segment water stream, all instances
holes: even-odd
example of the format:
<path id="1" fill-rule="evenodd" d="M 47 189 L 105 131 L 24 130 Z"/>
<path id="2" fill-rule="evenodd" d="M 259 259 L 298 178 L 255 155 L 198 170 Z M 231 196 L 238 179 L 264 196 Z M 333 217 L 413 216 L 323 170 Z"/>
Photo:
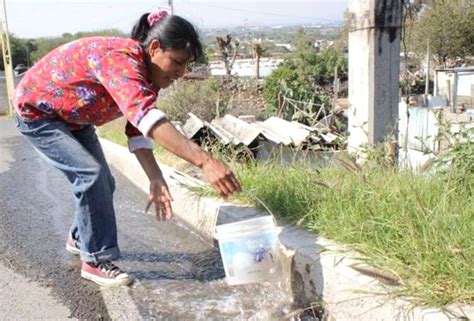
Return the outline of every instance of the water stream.
<path id="1" fill-rule="evenodd" d="M 141 314 L 146 320 L 283 320 L 293 309 L 293 302 L 287 286 L 280 279 L 274 282 L 233 286 L 227 285 L 221 257 L 217 248 L 206 242 L 178 221 L 160 222 L 151 214 L 144 215 L 142 209 L 147 197 L 137 189 L 123 190 L 119 188 L 116 197 L 126 197 L 129 201 L 121 201 L 118 211 L 119 238 L 122 251 L 122 259 L 117 263 L 136 278 L 136 282 L 128 291 Z M 138 204 L 137 200 L 143 199 L 143 204 Z"/>

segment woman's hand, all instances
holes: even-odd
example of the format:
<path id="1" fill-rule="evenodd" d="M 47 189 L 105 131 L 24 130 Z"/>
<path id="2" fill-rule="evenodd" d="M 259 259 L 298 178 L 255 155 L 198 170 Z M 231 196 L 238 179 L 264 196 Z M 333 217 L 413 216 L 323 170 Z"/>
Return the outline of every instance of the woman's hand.
<path id="1" fill-rule="evenodd" d="M 156 215 L 159 220 L 168 220 L 172 218 L 172 214 L 171 201 L 173 201 L 171 196 L 167 185 L 163 177 L 159 177 L 161 178 L 154 179 L 150 181 L 150 189 L 148 201 L 145 210 L 145 214 L 153 203 L 155 205 Z"/>
<path id="2" fill-rule="evenodd" d="M 210 157 L 202 164 L 201 168 L 204 175 L 207 180 L 220 195 L 225 198 L 236 192 L 241 192 L 241 187 L 234 174 L 231 170 L 227 168 L 224 164 L 217 160 L 211 157 Z"/>
<path id="3" fill-rule="evenodd" d="M 173 200 L 169 192 L 169 190 L 165 180 L 151 150 L 147 149 L 136 149 L 134 152 L 139 162 L 150 180 L 150 190 L 147 205 L 146 203 L 145 214 L 153 203 L 155 206 L 157 218 L 160 220 L 167 220 L 171 219 L 172 215 L 171 201 Z"/>
<path id="4" fill-rule="evenodd" d="M 155 141 L 169 151 L 181 158 L 198 167 L 202 170 L 204 175 L 207 180 L 220 195 L 225 198 L 236 192 L 242 191 L 240 185 L 232 172 L 222 163 L 214 158 L 191 140 L 187 138 L 182 134 L 171 124 L 169 120 L 165 119 L 156 123 L 151 130 L 151 135 Z"/>

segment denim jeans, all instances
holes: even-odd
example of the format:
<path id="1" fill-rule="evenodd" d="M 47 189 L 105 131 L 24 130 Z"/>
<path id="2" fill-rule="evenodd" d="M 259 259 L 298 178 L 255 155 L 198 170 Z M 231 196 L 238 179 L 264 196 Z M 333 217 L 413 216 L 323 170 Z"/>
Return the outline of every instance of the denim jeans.
<path id="1" fill-rule="evenodd" d="M 113 193 L 115 189 L 115 182 L 112 176 L 93 126 L 89 125 L 80 130 L 71 131 L 66 123 L 55 120 L 24 120 L 15 114 L 16 125 L 19 130 L 30 142 L 44 159 L 65 174 L 70 183 L 75 199 L 75 216 L 70 232 L 70 237 L 76 241 L 81 251 L 81 260 L 85 262 L 96 263 L 117 258 L 120 254 L 117 242 L 117 233 L 115 213 L 113 203 Z"/>

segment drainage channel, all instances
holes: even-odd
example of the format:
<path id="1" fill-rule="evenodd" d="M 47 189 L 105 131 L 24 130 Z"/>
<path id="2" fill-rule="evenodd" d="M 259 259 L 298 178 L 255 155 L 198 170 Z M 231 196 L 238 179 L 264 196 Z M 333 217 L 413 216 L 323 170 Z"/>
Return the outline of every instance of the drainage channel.
<path id="1" fill-rule="evenodd" d="M 128 292 L 142 318 L 151 320 L 300 320 L 299 314 L 293 313 L 295 309 L 287 285 L 279 279 L 271 283 L 263 283 L 232 286 L 227 285 L 221 258 L 218 249 L 205 241 L 177 220 L 166 222 L 160 222 L 152 215 L 143 213 L 146 197 L 144 193 L 130 183 L 120 173 L 114 172 L 118 186 L 115 198 L 119 200 L 117 208 L 120 244 L 122 251 L 121 266 L 137 279 Z M 318 320 L 307 315 L 303 320 Z"/>

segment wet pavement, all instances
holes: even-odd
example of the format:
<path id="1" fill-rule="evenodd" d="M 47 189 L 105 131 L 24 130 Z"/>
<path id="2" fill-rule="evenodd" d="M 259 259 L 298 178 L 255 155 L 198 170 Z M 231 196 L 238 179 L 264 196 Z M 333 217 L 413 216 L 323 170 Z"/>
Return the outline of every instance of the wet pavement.
<path id="1" fill-rule="evenodd" d="M 122 257 L 117 264 L 136 278 L 136 282 L 130 288 L 119 290 L 125 293 L 137 313 L 133 319 L 161 320 L 280 320 L 291 311 L 291 299 L 280 283 L 231 286 L 226 285 L 220 255 L 214 246 L 205 242 L 197 235 L 177 221 L 158 222 L 152 214 L 142 214 L 147 196 L 117 172 L 113 172 L 117 182 L 115 200 Z M 71 317 L 90 320 L 107 320 L 118 317 L 110 309 L 114 306 L 121 306 L 103 293 L 110 293 L 115 290 L 102 290 L 97 286 L 80 278 L 80 261 L 65 251 L 64 244 L 74 211 L 72 195 L 67 182 L 60 172 L 45 163 L 22 137 L 17 135 L 11 120 L 0 119 L 0 263 L 29 279 L 49 288 L 56 299 L 70 309 Z"/>

